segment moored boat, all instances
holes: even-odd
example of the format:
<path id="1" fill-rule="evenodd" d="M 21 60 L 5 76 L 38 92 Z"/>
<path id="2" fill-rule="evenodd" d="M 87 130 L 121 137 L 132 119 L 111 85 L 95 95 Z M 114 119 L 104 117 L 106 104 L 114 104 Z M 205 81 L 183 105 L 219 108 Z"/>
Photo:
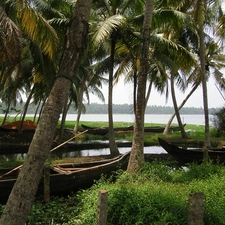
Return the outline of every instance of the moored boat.
<path id="1" fill-rule="evenodd" d="M 202 148 L 188 149 L 185 148 L 185 149 L 169 143 L 164 140 L 160 138 L 158 138 L 159 144 L 176 160 L 182 165 L 183 165 L 194 162 L 198 163 L 202 163 L 204 158 L 204 154 L 208 153 L 208 156 L 211 161 L 215 163 L 224 163 L 225 161 L 225 149 L 223 148 L 208 148 L 207 151 L 203 151 L 203 149 Z"/>
<path id="2" fill-rule="evenodd" d="M 102 174 L 108 176 L 119 169 L 127 169 L 128 161 L 130 153 L 128 152 L 114 158 L 93 162 L 74 164 L 71 163 L 67 164 L 58 164 L 50 166 L 50 195 L 65 195 L 78 190 L 81 189 L 87 188 L 94 184 L 95 181 L 101 178 Z M 5 202 L 9 195 L 18 176 L 19 170 L 11 170 L 11 172 L 4 169 L 0 169 L 0 202 Z M 44 183 L 43 178 L 40 182 L 37 193 L 39 195 L 44 193 Z"/>
<path id="3" fill-rule="evenodd" d="M 91 134 L 95 134 L 104 135 L 108 133 L 109 132 L 109 128 L 107 127 L 93 127 L 87 126 L 83 124 L 81 125 L 84 130 L 87 130 L 87 133 Z M 147 126 L 149 127 L 144 127 L 144 132 L 148 132 L 159 133 L 164 131 L 165 127 L 166 126 Z M 133 131 L 134 127 L 133 126 L 129 126 L 127 127 L 122 127 L 114 128 L 115 133 L 116 132 L 129 131 Z M 180 127 L 178 126 L 170 126 L 169 129 L 170 132 L 176 131 L 180 131 Z M 183 128 L 185 125 L 187 124 L 183 124 Z"/>

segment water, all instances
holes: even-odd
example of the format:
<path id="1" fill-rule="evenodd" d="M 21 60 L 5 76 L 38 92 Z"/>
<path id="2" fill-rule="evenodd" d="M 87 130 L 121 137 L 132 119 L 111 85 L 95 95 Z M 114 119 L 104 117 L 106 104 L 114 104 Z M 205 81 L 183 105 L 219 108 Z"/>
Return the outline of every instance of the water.
<path id="1" fill-rule="evenodd" d="M 57 151 L 52 154 L 52 157 L 62 158 L 69 157 L 87 156 L 106 155 L 110 154 L 110 152 L 108 148 L 103 148 L 101 149 L 90 149 L 78 151 L 64 152 L 57 152 Z M 166 124 L 168 121 L 171 115 L 167 114 L 149 114 L 145 115 L 145 123 L 153 123 Z M 181 115 L 182 122 L 187 124 L 204 125 L 204 115 L 198 115 L 200 114 L 192 115 L 188 114 L 190 115 Z M 106 114 L 85 114 L 83 115 L 82 115 L 80 120 L 83 121 L 98 121 L 107 122 L 108 120 L 108 115 Z M 114 114 L 114 122 L 134 122 L 134 115 L 132 114 Z M 22 158 L 23 160 L 26 156 L 26 154 L 13 154 L 9 155 L 0 155 L 0 161 L 5 161 Z M 144 152 L 147 153 L 154 153 L 158 154 L 163 153 L 167 153 L 159 146 L 149 146 L 144 148 Z M 68 114 L 66 120 L 71 121 L 76 120 L 76 114 Z M 120 153 L 124 153 L 128 151 L 132 148 L 119 148 Z M 175 118 L 173 122 L 173 123 L 177 125 L 177 121 Z M 30 114 L 26 115 L 31 117 L 34 116 Z M 11 117 L 14 118 L 13 114 Z M 212 115 L 209 117 L 212 118 Z"/>
<path id="2" fill-rule="evenodd" d="M 181 118 L 182 122 L 187 124 L 204 125 L 204 115 L 198 114 L 181 114 Z M 167 124 L 167 123 L 171 116 L 170 114 L 146 114 L 145 117 L 145 123 L 150 123 Z M 81 121 L 87 121 L 92 122 L 96 121 L 103 122 L 107 122 L 108 120 L 108 114 L 82 114 L 80 120 Z M 135 119 L 133 114 L 114 114 L 113 117 L 114 122 L 129 122 L 134 123 Z M 75 114 L 68 114 L 66 118 L 67 121 L 75 121 L 77 115 Z M 174 124 L 178 124 L 176 118 L 174 118 L 173 123 Z M 13 119 L 15 117 L 15 113 L 9 116 Z M 33 114 L 27 114 L 28 117 L 33 117 Z M 210 120 L 210 122 L 213 117 L 213 115 L 209 115 Z M 4 114 L 0 114 L 0 116 L 4 116 Z M 61 120 L 62 116 L 60 116 Z"/>
<path id="3" fill-rule="evenodd" d="M 167 123 L 171 116 L 170 114 L 146 114 L 145 117 L 145 123 L 152 123 L 167 124 Z M 198 114 L 185 114 L 180 116 L 183 123 L 190 124 L 200 125 L 204 125 L 204 115 Z M 108 115 L 106 114 L 85 114 L 81 115 L 80 121 L 88 121 L 95 122 L 93 121 L 107 122 L 108 120 Z M 114 114 L 113 117 L 114 122 L 134 122 L 135 119 L 133 114 Z M 66 120 L 71 121 L 75 121 L 76 119 L 76 114 L 68 114 L 66 118 Z M 174 118 L 173 123 L 174 124 L 178 124 L 176 118 Z M 209 117 L 211 122 L 211 120 L 213 116 L 211 114 Z"/>
<path id="4" fill-rule="evenodd" d="M 51 158 L 62 158 L 73 157 L 90 156 L 109 155 L 110 153 L 110 152 L 109 148 L 103 148 L 101 149 L 91 149 L 76 151 L 65 152 L 61 151 L 56 151 L 51 153 Z M 4 155 L 0 155 L 0 161 L 7 161 L 19 159 L 25 159 L 27 154 L 25 153 L 21 154 L 14 154 Z M 144 147 L 144 153 L 152 153 L 157 154 L 166 153 L 166 152 L 162 147 L 158 146 L 146 146 L 148 147 Z M 122 154 L 127 152 L 131 150 L 132 149 L 127 147 L 125 148 L 119 148 L 120 153 Z"/>

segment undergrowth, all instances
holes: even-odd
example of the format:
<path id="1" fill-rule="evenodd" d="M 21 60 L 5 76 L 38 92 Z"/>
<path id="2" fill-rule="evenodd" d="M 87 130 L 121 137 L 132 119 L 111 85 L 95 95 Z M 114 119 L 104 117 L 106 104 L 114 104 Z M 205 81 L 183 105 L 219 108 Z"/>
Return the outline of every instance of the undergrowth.
<path id="1" fill-rule="evenodd" d="M 188 199 L 190 194 L 196 192 L 203 192 L 205 200 L 204 221 L 204 225 L 225 225 L 225 216 L 224 212 L 225 204 L 225 190 L 224 186 L 225 180 L 225 167 L 209 163 L 200 165 L 191 164 L 185 168 L 180 168 L 176 169 L 168 163 L 155 162 L 151 163 L 146 163 L 139 173 L 132 175 L 120 171 L 116 181 L 104 178 L 104 176 L 94 185 L 90 189 L 81 191 L 64 198 L 54 197 L 49 203 L 45 203 L 38 198 L 33 205 L 32 210 L 27 221 L 26 225 L 40 225 L 44 224 L 59 225 L 97 225 L 98 199 L 98 194 L 99 190 L 108 190 L 108 214 L 107 225 L 140 225 L 144 224 L 163 225 L 183 225 L 187 224 L 188 208 Z"/>

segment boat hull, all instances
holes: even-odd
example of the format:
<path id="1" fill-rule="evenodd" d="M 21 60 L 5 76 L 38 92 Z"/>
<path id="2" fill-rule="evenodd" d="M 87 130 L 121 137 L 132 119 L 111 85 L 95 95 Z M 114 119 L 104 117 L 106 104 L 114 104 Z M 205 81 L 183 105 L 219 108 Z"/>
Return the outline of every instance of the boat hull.
<path id="1" fill-rule="evenodd" d="M 158 138 L 159 144 L 176 160 L 182 165 L 195 162 L 196 163 L 202 163 L 204 158 L 204 154 L 207 154 L 201 149 L 192 149 L 190 150 L 184 149 L 172 144 L 170 144 L 164 140 L 160 138 Z M 211 149 L 209 148 L 207 152 L 208 152 L 208 156 L 211 161 L 215 163 L 224 163 L 225 161 L 225 153 L 224 149 L 220 148 L 222 149 L 216 148 L 218 149 Z"/>
<path id="2" fill-rule="evenodd" d="M 68 195 L 69 193 L 78 191 L 79 189 L 83 189 L 91 187 L 96 180 L 100 179 L 102 175 L 107 176 L 111 175 L 119 169 L 125 170 L 127 168 L 129 157 L 129 152 L 115 158 L 101 161 L 92 163 L 73 164 L 69 164 L 57 165 L 51 167 L 50 172 L 51 172 L 50 177 L 50 195 Z M 7 175 L 3 176 L 0 180 L 0 202 L 2 203 L 6 202 L 15 182 L 18 175 L 18 169 Z M 42 178 L 39 184 L 37 195 L 44 195 L 44 179 Z M 1 169 L 1 176 L 7 172 Z M 56 172 L 60 170 L 62 172 Z"/>

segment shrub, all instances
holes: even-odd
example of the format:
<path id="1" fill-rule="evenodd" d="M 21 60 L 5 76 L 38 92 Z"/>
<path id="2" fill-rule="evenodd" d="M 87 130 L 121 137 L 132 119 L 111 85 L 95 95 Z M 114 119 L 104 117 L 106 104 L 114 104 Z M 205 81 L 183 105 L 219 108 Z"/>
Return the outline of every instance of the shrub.
<path id="1" fill-rule="evenodd" d="M 212 119 L 213 126 L 215 127 L 215 131 L 216 131 L 215 135 L 218 137 L 224 137 L 225 135 L 225 108 L 221 108 L 220 110 L 214 113 L 214 117 Z"/>

